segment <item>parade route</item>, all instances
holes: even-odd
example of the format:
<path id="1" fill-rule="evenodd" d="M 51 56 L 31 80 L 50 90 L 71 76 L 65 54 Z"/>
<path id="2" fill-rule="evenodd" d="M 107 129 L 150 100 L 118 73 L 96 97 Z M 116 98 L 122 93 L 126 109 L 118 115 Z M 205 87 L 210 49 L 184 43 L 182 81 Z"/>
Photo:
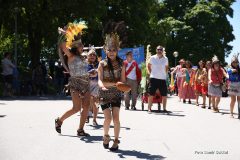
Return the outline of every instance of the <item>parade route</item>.
<path id="1" fill-rule="evenodd" d="M 159 159 L 182 160 L 240 160 L 240 154 L 239 150 L 240 142 L 239 134 L 240 132 L 240 120 L 237 119 L 237 114 L 235 114 L 235 119 L 230 118 L 229 110 L 230 98 L 222 98 L 219 107 L 221 113 L 213 113 L 211 110 L 180 102 L 176 96 L 172 96 L 168 98 L 167 109 L 172 112 L 169 114 L 154 112 L 150 114 L 145 111 L 141 111 L 141 103 L 139 100 L 137 106 L 138 111 L 126 110 L 122 106 L 120 114 L 121 128 L 119 150 L 116 152 L 111 152 L 103 148 L 102 144 L 103 126 L 102 126 L 104 118 L 101 109 L 97 119 L 99 126 L 95 127 L 92 126 L 92 118 L 89 123 L 85 125 L 85 131 L 91 135 L 90 137 L 77 137 L 76 134 L 79 122 L 79 113 L 72 116 L 63 123 L 62 130 L 62 136 L 55 131 L 54 124 L 54 119 L 62 114 L 71 107 L 71 99 L 66 99 L 62 100 L 53 98 L 36 98 L 13 100 L 0 100 L 0 160 L 97 160 L 112 160 L 125 159 L 129 160 L 138 159 L 161 160 Z M 111 126 L 110 135 L 113 136 L 113 129 Z M 158 109 L 155 103 L 153 110 Z M 237 113 L 237 105 L 233 111 Z M 147 104 L 145 104 L 145 110 L 147 110 Z"/>

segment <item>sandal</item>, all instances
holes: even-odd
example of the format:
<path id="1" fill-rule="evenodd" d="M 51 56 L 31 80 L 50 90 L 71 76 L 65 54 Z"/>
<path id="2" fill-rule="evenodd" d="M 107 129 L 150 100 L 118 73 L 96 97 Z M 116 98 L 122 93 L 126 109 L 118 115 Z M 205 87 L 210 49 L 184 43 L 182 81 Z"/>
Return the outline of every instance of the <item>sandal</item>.
<path id="1" fill-rule="evenodd" d="M 88 116 L 85 123 L 89 123 L 90 116 Z"/>
<path id="2" fill-rule="evenodd" d="M 61 133 L 61 127 L 62 123 L 59 119 L 59 116 L 56 120 L 55 118 L 55 128 L 58 133 Z"/>
<path id="3" fill-rule="evenodd" d="M 103 140 L 103 145 L 105 149 L 108 149 L 109 147 L 109 143 L 111 140 L 110 136 L 108 135 L 104 135 Z"/>
<path id="4" fill-rule="evenodd" d="M 111 148 L 108 150 L 113 151 L 117 151 L 119 147 L 118 144 L 121 142 L 117 139 L 115 139 L 113 144 Z"/>
<path id="5" fill-rule="evenodd" d="M 86 137 L 91 135 L 87 133 L 82 129 L 78 129 L 77 132 L 77 136 L 83 136 Z"/>
<path id="6" fill-rule="evenodd" d="M 213 109 L 214 113 L 219 113 L 219 109 L 215 107 Z"/>
<path id="7" fill-rule="evenodd" d="M 98 126 L 98 124 L 96 120 L 93 120 L 93 126 Z"/>
<path id="8" fill-rule="evenodd" d="M 205 109 L 206 107 L 204 104 L 201 108 Z"/>

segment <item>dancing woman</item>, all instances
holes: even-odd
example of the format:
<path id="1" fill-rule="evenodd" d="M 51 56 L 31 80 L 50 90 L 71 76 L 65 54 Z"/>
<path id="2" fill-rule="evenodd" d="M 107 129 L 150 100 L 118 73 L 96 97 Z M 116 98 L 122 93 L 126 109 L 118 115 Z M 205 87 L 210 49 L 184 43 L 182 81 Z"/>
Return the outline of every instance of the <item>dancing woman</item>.
<path id="1" fill-rule="evenodd" d="M 115 137 L 114 142 L 110 150 L 114 151 L 118 150 L 120 127 L 119 115 L 121 103 L 121 98 L 122 94 L 121 91 L 117 90 L 116 86 L 116 82 L 125 82 L 125 67 L 123 64 L 123 60 L 118 57 L 119 43 L 119 38 L 117 34 L 113 33 L 106 36 L 106 38 L 104 48 L 106 55 L 107 55 L 106 59 L 102 60 L 99 65 L 98 70 L 98 76 L 99 78 L 98 83 L 100 88 L 99 89 L 100 102 L 104 115 L 105 118 L 104 123 L 104 130 L 103 145 L 105 149 L 108 149 L 110 140 L 109 131 L 111 121 L 113 120 L 114 126 L 114 135 Z"/>
<path id="2" fill-rule="evenodd" d="M 211 61 L 207 61 L 206 64 L 206 68 L 207 76 L 206 83 L 207 85 L 205 86 L 208 86 L 208 83 L 209 80 L 208 77 L 209 79 L 208 74 L 210 72 L 207 72 L 211 69 L 212 65 L 212 62 Z M 209 103 L 208 108 L 209 109 L 211 109 L 211 97 L 208 93 L 208 87 L 207 88 L 207 94 L 209 101 L 208 105 Z"/>
<path id="3" fill-rule="evenodd" d="M 98 82 L 98 74 L 97 70 L 99 63 L 97 57 L 96 51 L 93 49 L 91 49 L 88 53 L 88 72 L 91 73 L 90 78 L 90 105 L 93 112 L 93 126 L 97 126 L 98 124 L 96 120 L 98 113 L 98 89 L 99 91 Z"/>
<path id="4" fill-rule="evenodd" d="M 212 59 L 212 68 L 207 72 L 209 72 L 208 75 L 209 77 L 208 92 L 211 97 L 212 101 L 213 111 L 216 112 L 214 113 L 219 112 L 218 105 L 222 96 L 222 92 L 221 85 L 223 82 L 223 78 L 226 77 L 227 77 L 227 75 L 224 69 L 220 66 L 220 62 L 217 57 L 218 56 L 214 56 Z"/>
<path id="5" fill-rule="evenodd" d="M 183 59 L 182 59 L 179 61 L 179 65 L 175 67 L 175 69 L 171 72 L 172 76 L 174 74 L 176 74 L 177 87 L 177 91 L 179 99 L 179 101 L 181 101 L 182 91 L 182 85 L 181 85 L 184 73 L 182 71 L 183 65 L 185 64 L 185 60 Z"/>
<path id="6" fill-rule="evenodd" d="M 240 119 L 240 70 L 239 66 L 238 55 L 234 55 L 231 60 L 231 68 L 228 69 L 229 81 L 229 89 L 228 93 L 231 97 L 230 108 L 230 113 L 232 118 L 234 118 L 233 114 L 234 106 L 237 99 L 238 107 L 238 119 Z"/>
<path id="7" fill-rule="evenodd" d="M 182 90 L 181 99 L 183 99 L 183 103 L 186 103 L 187 98 L 188 99 L 188 103 L 191 104 L 191 99 L 195 99 L 194 87 L 193 83 L 194 75 L 194 70 L 192 68 L 192 64 L 191 62 L 187 60 L 185 63 L 186 68 L 182 68 L 182 70 L 183 74 L 184 72 L 181 86 Z"/>
<path id="8" fill-rule="evenodd" d="M 206 106 L 206 101 L 207 89 L 207 85 L 204 85 L 203 81 L 206 79 L 207 81 L 207 73 L 205 67 L 205 62 L 202 60 L 200 60 L 198 64 L 199 66 L 199 67 L 196 72 L 195 77 L 195 85 L 196 101 L 196 105 L 199 106 L 199 98 L 202 93 L 203 100 L 203 104 L 202 108 L 205 108 Z"/>
<path id="9" fill-rule="evenodd" d="M 59 41 L 59 56 L 62 61 L 63 52 L 67 57 L 68 68 L 64 63 L 64 67 L 69 71 L 71 77 L 69 79 L 69 86 L 73 103 L 73 107 L 62 115 L 60 118 L 55 119 L 55 128 L 58 133 L 61 133 L 61 127 L 64 120 L 81 110 L 80 122 L 79 127 L 77 131 L 77 136 L 88 136 L 90 135 L 83 130 L 84 126 L 88 113 L 90 100 L 89 85 L 89 74 L 87 70 L 88 64 L 86 60 L 81 55 L 83 51 L 83 45 L 81 39 L 82 29 L 87 28 L 86 25 L 79 23 L 69 23 L 66 30 L 59 29 L 64 33 L 61 35 L 62 41 Z"/>

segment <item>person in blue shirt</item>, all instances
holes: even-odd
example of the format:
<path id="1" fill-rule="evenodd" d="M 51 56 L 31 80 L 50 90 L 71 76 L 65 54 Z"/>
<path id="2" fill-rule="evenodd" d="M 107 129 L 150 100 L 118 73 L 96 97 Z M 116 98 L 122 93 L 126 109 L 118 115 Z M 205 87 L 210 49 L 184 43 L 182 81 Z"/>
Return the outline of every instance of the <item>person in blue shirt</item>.
<path id="1" fill-rule="evenodd" d="M 228 77 L 229 83 L 229 88 L 228 93 L 231 97 L 230 108 L 230 113 L 232 118 L 234 118 L 233 114 L 234 106 L 237 99 L 238 105 L 238 119 L 240 119 L 240 70 L 238 58 L 238 55 L 234 55 L 231 60 L 231 68 L 228 69 L 228 73 L 229 79 Z"/>
<path id="2" fill-rule="evenodd" d="M 93 126 L 97 126 L 98 124 L 96 120 L 98 113 L 98 89 L 99 91 L 98 82 L 98 74 L 97 70 L 99 62 L 98 64 L 98 62 L 97 55 L 94 49 L 92 49 L 88 52 L 87 56 L 88 62 L 88 72 L 91 74 L 89 78 L 90 78 L 90 96 L 91 94 L 90 101 L 90 109 L 92 109 L 93 113 Z M 87 121 L 88 123 L 89 121 L 89 117 Z"/>

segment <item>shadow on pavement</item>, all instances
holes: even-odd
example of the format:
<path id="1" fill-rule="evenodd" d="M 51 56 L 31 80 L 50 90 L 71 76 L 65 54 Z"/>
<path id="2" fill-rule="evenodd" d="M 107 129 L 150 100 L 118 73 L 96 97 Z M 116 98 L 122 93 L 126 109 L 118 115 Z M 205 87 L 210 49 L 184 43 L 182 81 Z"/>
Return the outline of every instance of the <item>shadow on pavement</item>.
<path id="1" fill-rule="evenodd" d="M 0 105 L 6 105 L 6 103 L 0 103 Z"/>
<path id="2" fill-rule="evenodd" d="M 97 119 L 103 119 L 105 118 L 101 116 L 97 116 Z M 90 116 L 90 120 L 91 119 L 94 117 Z M 79 116 L 80 116 L 80 114 L 76 115 Z M 99 114 L 99 113 L 98 112 L 98 114 Z"/>
<path id="3" fill-rule="evenodd" d="M 97 129 L 102 129 L 103 127 L 103 125 L 99 125 L 99 124 L 96 126 L 95 126 L 91 124 L 87 125 L 90 126 L 94 128 L 94 130 Z M 120 127 L 121 129 L 130 130 L 132 128 L 126 127 Z M 114 128 L 115 127 L 111 125 L 110 128 Z"/>
<path id="4" fill-rule="evenodd" d="M 0 118 L 2 118 L 6 117 L 6 115 L 0 115 Z"/>
<path id="5" fill-rule="evenodd" d="M 86 143 L 94 143 L 98 142 L 103 141 L 102 139 L 104 138 L 101 136 L 89 136 L 87 137 L 80 137 L 80 140 L 85 142 Z"/>
<path id="6" fill-rule="evenodd" d="M 102 141 L 102 136 L 91 136 L 81 137 L 73 135 L 66 135 L 60 134 L 60 136 L 67 137 L 79 138 L 80 140 L 85 142 L 86 143 L 94 143 Z"/>
<path id="7" fill-rule="evenodd" d="M 176 111 L 176 113 L 173 111 L 168 111 L 168 113 L 167 113 L 160 111 L 160 112 L 157 110 L 151 110 L 153 111 L 149 114 L 159 115 L 172 116 L 181 117 L 185 117 L 185 115 L 183 114 L 181 114 L 177 113 L 182 111 Z"/>
<path id="8" fill-rule="evenodd" d="M 144 153 L 140 151 L 132 150 L 123 150 L 119 149 L 119 150 L 114 153 L 118 153 L 119 158 L 127 158 L 124 156 L 133 156 L 139 159 L 155 160 L 161 160 L 167 158 L 160 155 L 152 155 L 148 153 Z"/>

